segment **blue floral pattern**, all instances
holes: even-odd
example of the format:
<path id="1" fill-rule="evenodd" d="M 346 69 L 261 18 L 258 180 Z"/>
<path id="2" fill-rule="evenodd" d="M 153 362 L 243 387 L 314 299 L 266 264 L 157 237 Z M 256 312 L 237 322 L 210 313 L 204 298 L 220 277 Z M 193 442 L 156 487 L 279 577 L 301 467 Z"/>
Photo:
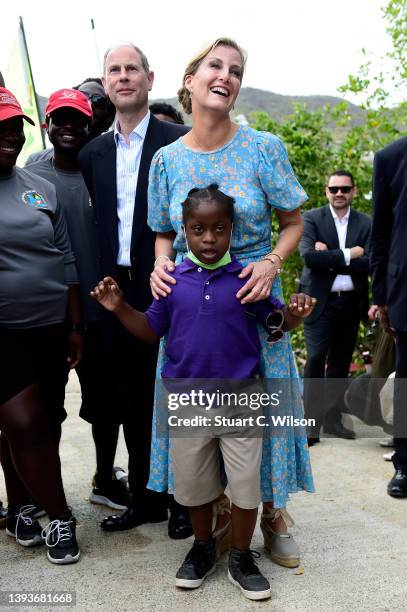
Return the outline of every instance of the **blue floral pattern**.
<path id="1" fill-rule="evenodd" d="M 192 187 L 203 187 L 216 182 L 222 191 L 235 198 L 235 217 L 231 247 L 231 251 L 243 265 L 260 260 L 270 251 L 272 208 L 288 211 L 294 210 L 306 200 L 307 196 L 293 173 L 284 145 L 277 137 L 271 134 L 256 131 L 249 127 L 240 127 L 232 140 L 218 150 L 207 153 L 193 151 L 184 145 L 181 139 L 159 150 L 154 156 L 150 170 L 148 223 L 152 230 L 159 232 L 177 231 L 174 247 L 177 253 L 177 262 L 181 261 L 187 249 L 183 234 L 181 204 Z M 301 490 L 314 491 L 313 481 L 305 430 L 294 433 L 294 428 L 286 428 L 283 436 L 264 435 L 261 471 L 262 501 L 273 501 L 275 507 L 285 507 L 288 495 Z M 266 343 L 266 333 L 259 326 L 259 333 L 262 344 L 261 368 L 264 378 L 291 379 L 290 409 L 294 418 L 300 418 L 304 415 L 298 381 L 298 373 L 288 333 L 282 341 L 271 346 Z M 152 435 L 149 488 L 156 491 L 173 490 L 172 470 L 168 460 L 169 439 L 156 438 L 154 414 Z M 165 338 L 161 343 L 157 371 L 158 378 L 163 367 Z M 283 301 L 280 278 L 273 283 L 273 295 Z"/>

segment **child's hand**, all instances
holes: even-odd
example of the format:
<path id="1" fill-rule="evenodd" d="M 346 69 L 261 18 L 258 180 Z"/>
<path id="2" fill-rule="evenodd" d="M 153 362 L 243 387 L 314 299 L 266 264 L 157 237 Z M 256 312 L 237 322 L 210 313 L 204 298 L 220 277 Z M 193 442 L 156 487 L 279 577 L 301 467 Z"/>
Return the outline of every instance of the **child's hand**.
<path id="1" fill-rule="evenodd" d="M 294 316 L 301 318 L 306 318 L 313 310 L 316 304 L 317 300 L 316 298 L 308 296 L 309 295 L 302 293 L 297 294 L 292 294 L 288 306 L 289 312 Z"/>
<path id="2" fill-rule="evenodd" d="M 106 309 L 113 312 L 123 304 L 123 294 L 116 282 L 112 277 L 105 277 L 89 294 L 94 298 Z"/>

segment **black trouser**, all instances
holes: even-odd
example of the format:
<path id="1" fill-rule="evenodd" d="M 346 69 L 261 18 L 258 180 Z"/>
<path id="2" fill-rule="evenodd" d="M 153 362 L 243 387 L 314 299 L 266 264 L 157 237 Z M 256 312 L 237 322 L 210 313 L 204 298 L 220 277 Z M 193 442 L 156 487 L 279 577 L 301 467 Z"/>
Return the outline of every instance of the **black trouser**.
<path id="1" fill-rule="evenodd" d="M 407 331 L 396 331 L 396 373 L 394 403 L 394 433 L 395 453 L 392 460 L 396 469 L 400 469 L 407 473 Z"/>
<path id="2" fill-rule="evenodd" d="M 146 487 L 149 477 L 151 433 L 156 365 L 158 346 L 146 344 L 129 334 L 117 319 L 107 322 L 90 324 L 85 335 L 85 347 L 83 361 L 77 369 L 82 388 L 82 404 L 80 416 L 92 424 L 112 425 L 112 444 L 117 436 L 117 426 L 122 423 L 124 436 L 129 457 L 129 487 L 133 495 L 134 503 L 139 507 L 144 504 L 166 504 L 165 496 L 149 491 Z M 131 303 L 134 289 L 130 276 L 118 274 L 116 279 L 124 293 L 124 298 Z M 105 342 L 106 330 L 110 339 L 107 347 Z M 99 456 L 103 453 L 103 448 L 96 451 Z M 106 440 L 107 428 L 102 437 Z M 111 324 L 108 330 L 102 328 Z"/>
<path id="3" fill-rule="evenodd" d="M 357 292 L 351 292 L 331 293 L 323 312 L 317 320 L 310 323 L 304 322 L 304 330 L 307 355 L 307 360 L 304 372 L 304 408 L 306 418 L 314 418 L 316 422 L 315 431 L 309 433 L 317 435 L 322 424 L 331 425 L 341 423 L 341 413 L 345 410 L 343 397 L 346 389 L 350 364 L 357 337 L 360 320 L 360 313 Z M 325 379 L 330 379 L 329 381 L 318 380 L 314 384 L 312 379 Z"/>

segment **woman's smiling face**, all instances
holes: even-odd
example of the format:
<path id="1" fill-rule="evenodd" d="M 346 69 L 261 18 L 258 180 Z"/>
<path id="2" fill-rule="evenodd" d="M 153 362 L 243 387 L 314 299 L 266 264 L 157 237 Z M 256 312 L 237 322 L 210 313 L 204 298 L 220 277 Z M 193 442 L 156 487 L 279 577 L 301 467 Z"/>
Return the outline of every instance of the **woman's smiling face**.
<path id="1" fill-rule="evenodd" d="M 233 106 L 240 89 L 243 68 L 241 57 L 238 51 L 231 47 L 223 45 L 217 45 L 208 55 L 204 57 L 197 71 L 194 75 L 188 75 L 185 80 L 185 85 L 191 93 L 192 105 L 192 111 L 202 108 L 229 113 Z"/>

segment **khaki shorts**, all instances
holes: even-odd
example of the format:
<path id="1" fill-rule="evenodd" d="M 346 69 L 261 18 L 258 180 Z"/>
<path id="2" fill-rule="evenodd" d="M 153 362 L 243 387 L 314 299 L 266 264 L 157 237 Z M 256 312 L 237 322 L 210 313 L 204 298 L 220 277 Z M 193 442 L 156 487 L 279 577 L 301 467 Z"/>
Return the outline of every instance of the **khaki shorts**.
<path id="1" fill-rule="evenodd" d="M 260 468 L 262 449 L 262 438 L 244 438 L 222 437 L 189 438 L 173 437 L 170 444 L 170 454 L 173 466 L 175 491 L 174 496 L 177 502 L 185 506 L 198 506 L 214 501 L 225 489 L 221 476 L 221 456 L 222 456 L 232 502 L 237 506 L 244 509 L 252 509 L 257 508 L 260 502 Z"/>

